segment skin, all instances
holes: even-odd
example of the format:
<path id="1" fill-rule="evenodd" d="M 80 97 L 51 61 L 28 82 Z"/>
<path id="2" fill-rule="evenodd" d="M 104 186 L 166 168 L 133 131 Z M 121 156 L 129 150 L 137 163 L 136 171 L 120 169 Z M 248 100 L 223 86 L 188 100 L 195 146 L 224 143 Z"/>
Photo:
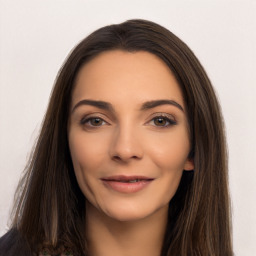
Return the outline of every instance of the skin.
<path id="1" fill-rule="evenodd" d="M 167 222 L 168 204 L 175 193 L 179 184 L 183 170 L 190 170 L 194 169 L 193 161 L 188 158 L 190 147 L 187 119 L 182 94 L 178 84 L 170 70 L 164 62 L 153 54 L 143 51 L 132 53 L 119 50 L 113 50 L 101 54 L 83 66 L 78 74 L 72 97 L 68 134 L 70 150 L 76 176 L 80 187 L 86 198 L 86 231 L 89 243 L 90 255 L 135 255 L 160 255 L 161 248 Z M 116 175 L 136 175 L 149 177 L 153 180 L 145 187 L 137 192 L 125 193 L 119 192 L 104 184 L 102 178 Z M 84 100 L 103 101 L 112 105 L 110 109 L 103 108 L 85 103 Z M 158 100 L 172 100 L 171 104 L 162 104 L 148 108 L 142 107 L 144 103 Z"/>

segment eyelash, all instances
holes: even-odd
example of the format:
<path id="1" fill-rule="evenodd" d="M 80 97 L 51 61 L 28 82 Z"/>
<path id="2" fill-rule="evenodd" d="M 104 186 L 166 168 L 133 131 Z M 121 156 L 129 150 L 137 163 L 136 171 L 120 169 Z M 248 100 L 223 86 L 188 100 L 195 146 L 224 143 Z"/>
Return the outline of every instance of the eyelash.
<path id="1" fill-rule="evenodd" d="M 165 114 L 159 114 L 155 116 L 150 120 L 149 124 L 150 123 L 156 121 L 157 119 L 161 119 L 166 122 L 167 122 L 167 124 L 158 126 L 159 125 L 155 125 L 156 127 L 165 128 L 175 125 L 177 125 L 177 122 L 171 118 L 170 119 L 169 115 Z"/>
<path id="2" fill-rule="evenodd" d="M 86 126 L 85 125 L 91 128 L 95 128 L 103 126 L 101 125 L 110 124 L 103 119 L 103 118 L 96 116 L 95 117 L 91 117 L 87 118 L 86 117 L 81 119 L 80 123 L 82 126 Z M 157 119 L 161 119 L 165 122 L 167 122 L 163 125 L 155 125 L 155 127 L 166 128 L 170 126 L 177 125 L 177 122 L 169 117 L 169 115 L 165 114 L 159 114 L 155 116 L 147 123 L 151 124 L 149 123 L 156 121 Z M 98 119 L 99 121 L 104 123 L 105 124 L 97 125 L 92 125 L 91 121 Z"/>
<path id="3" fill-rule="evenodd" d="M 85 125 L 87 125 L 91 127 L 99 127 L 103 125 L 98 125 L 100 126 L 89 124 L 89 125 L 87 124 L 93 120 L 96 120 L 97 119 L 104 122 L 104 123 L 108 124 L 103 118 L 95 116 L 96 117 L 92 117 L 86 118 L 86 117 L 81 119 L 80 124 L 84 126 Z"/>

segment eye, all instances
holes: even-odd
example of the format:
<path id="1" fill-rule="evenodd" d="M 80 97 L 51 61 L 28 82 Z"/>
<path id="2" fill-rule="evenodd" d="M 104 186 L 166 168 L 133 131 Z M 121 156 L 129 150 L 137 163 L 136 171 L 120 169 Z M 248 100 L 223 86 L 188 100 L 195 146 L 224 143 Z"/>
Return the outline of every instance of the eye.
<path id="1" fill-rule="evenodd" d="M 171 118 L 164 115 L 159 115 L 161 116 L 157 116 L 152 119 L 149 123 L 151 125 L 153 125 L 159 127 L 167 127 L 172 125 L 176 125 L 178 123 L 172 119 Z"/>
<path id="2" fill-rule="evenodd" d="M 90 117 L 88 118 L 84 118 L 80 121 L 81 125 L 85 125 L 91 127 L 99 127 L 104 125 L 107 124 L 102 118 L 98 117 Z"/>

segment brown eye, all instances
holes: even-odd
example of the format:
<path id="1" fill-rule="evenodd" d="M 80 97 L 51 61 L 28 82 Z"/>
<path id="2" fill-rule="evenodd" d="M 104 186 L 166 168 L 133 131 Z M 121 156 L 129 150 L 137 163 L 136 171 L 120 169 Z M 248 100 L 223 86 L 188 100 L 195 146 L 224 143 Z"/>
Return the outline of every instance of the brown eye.
<path id="1" fill-rule="evenodd" d="M 102 118 L 96 117 L 90 117 L 88 118 L 84 118 L 80 121 L 81 125 L 85 125 L 91 127 L 99 127 L 106 124 L 106 123 Z"/>
<path id="2" fill-rule="evenodd" d="M 156 117 L 155 117 L 150 121 L 151 125 L 158 127 L 168 127 L 174 125 L 178 124 L 177 123 L 177 122 L 165 116 L 158 116 Z"/>
<path id="3" fill-rule="evenodd" d="M 154 124 L 157 126 L 166 126 L 167 121 L 166 118 L 160 117 L 154 119 Z"/>
<path id="4" fill-rule="evenodd" d="M 92 118 L 87 121 L 91 124 L 89 125 L 96 126 L 101 126 L 102 125 L 104 121 L 100 118 Z"/>

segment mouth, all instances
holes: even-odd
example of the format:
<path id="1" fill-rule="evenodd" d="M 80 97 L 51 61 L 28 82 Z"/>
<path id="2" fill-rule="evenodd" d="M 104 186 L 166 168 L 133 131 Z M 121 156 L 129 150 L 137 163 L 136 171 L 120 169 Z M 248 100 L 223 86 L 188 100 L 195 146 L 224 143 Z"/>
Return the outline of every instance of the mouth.
<path id="1" fill-rule="evenodd" d="M 154 178 L 147 177 L 143 176 L 125 176 L 122 175 L 118 176 L 114 176 L 103 178 L 101 179 L 103 183 L 107 188 L 118 192 L 125 193 L 134 193 L 139 191 L 147 187 L 154 179 Z"/>

